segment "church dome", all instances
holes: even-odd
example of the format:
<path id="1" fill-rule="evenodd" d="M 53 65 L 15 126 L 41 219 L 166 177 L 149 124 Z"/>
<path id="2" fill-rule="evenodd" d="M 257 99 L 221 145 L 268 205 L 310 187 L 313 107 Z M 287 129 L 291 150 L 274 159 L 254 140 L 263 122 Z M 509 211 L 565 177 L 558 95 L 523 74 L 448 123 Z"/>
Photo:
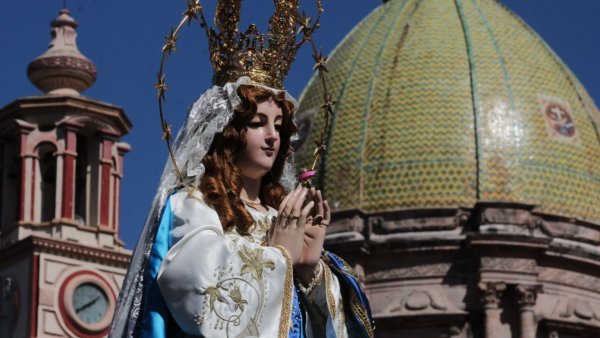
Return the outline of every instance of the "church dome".
<path id="1" fill-rule="evenodd" d="M 337 102 L 331 121 L 331 130 L 327 137 L 327 151 L 319 169 L 325 193 L 335 210 L 358 209 L 367 212 L 391 211 L 400 209 L 473 207 L 477 202 L 496 201 L 534 205 L 536 212 L 600 223 L 600 113 L 585 89 L 552 49 L 524 22 L 507 8 L 493 0 L 469 1 L 391 0 L 380 5 L 351 31 L 332 52 L 327 64 L 329 85 Z M 322 95 L 320 82 L 313 78 L 303 92 L 297 117 L 301 136 L 296 159 L 299 168 L 310 166 L 313 147 L 322 127 Z"/>

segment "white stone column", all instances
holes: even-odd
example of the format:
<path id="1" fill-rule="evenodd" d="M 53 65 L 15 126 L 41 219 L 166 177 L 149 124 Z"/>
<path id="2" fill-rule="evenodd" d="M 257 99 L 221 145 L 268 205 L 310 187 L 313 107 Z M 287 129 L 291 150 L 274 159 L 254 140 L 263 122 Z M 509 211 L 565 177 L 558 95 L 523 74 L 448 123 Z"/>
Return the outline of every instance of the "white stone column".
<path id="1" fill-rule="evenodd" d="M 499 304 L 503 293 L 506 289 L 506 284 L 501 282 L 486 282 L 479 285 L 483 292 L 483 297 L 482 299 L 484 304 L 485 318 L 485 338 L 504 338 L 499 335 L 500 328 L 500 313 Z"/>
<path id="2" fill-rule="evenodd" d="M 534 309 L 537 297 L 537 293 L 541 291 L 541 285 L 517 285 L 516 290 L 518 306 L 519 306 L 520 320 L 520 338 L 536 338 L 537 321 Z"/>

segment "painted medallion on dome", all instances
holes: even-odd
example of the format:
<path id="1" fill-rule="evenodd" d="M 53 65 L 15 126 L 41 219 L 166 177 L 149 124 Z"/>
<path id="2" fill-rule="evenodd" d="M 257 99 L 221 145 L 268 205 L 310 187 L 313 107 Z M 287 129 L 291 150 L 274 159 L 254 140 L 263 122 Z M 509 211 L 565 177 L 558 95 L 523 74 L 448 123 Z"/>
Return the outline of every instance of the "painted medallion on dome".
<path id="1" fill-rule="evenodd" d="M 546 122 L 548 134 L 551 138 L 561 141 L 564 141 L 572 143 L 579 143 L 577 131 L 573 117 L 571 113 L 570 105 L 562 99 L 544 95 L 539 95 L 539 100 L 541 107 L 541 111 Z"/>

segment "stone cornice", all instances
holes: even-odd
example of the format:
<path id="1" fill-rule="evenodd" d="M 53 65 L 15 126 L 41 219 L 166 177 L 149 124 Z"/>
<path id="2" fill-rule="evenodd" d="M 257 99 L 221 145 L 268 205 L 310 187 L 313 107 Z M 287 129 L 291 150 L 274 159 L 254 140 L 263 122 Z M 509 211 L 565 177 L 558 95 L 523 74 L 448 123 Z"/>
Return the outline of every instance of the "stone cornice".
<path id="1" fill-rule="evenodd" d="M 534 205 L 502 202 L 479 202 L 472 208 L 438 208 L 402 209 L 391 211 L 368 213 L 358 209 L 335 210 L 332 214 L 332 221 L 326 239 L 326 246 L 333 251 L 348 252 L 346 245 L 364 253 L 407 252 L 412 248 L 449 249 L 457 250 L 464 245 L 484 256 L 497 249 L 508 250 L 523 249 L 531 255 L 567 261 L 577 264 L 600 266 L 600 252 L 599 246 L 600 225 L 555 215 L 536 213 Z"/>
<path id="2" fill-rule="evenodd" d="M 4 262 L 8 260 L 32 253 L 46 253 L 60 256 L 73 258 L 88 262 L 92 262 L 115 267 L 127 268 L 132 254 L 126 250 L 119 251 L 107 249 L 91 247 L 83 245 L 49 238 L 45 238 L 34 236 L 30 236 L 1 250 L 0 251 L 0 261 Z"/>
<path id="3" fill-rule="evenodd" d="M 42 95 L 19 98 L 0 109 L 0 121 L 4 121 L 12 119 L 19 116 L 24 113 L 31 114 L 44 114 L 54 110 L 61 113 L 68 114 L 97 114 L 112 121 L 122 135 L 127 134 L 133 125 L 121 107 L 82 96 L 54 95 Z"/>

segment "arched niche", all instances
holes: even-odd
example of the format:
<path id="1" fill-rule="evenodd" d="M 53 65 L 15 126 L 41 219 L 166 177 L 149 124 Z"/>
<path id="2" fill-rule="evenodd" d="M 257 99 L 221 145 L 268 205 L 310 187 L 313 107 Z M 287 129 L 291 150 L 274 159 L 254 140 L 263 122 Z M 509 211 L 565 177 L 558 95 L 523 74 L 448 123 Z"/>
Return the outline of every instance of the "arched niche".
<path id="1" fill-rule="evenodd" d="M 39 207 L 38 212 L 40 222 L 50 222 L 56 217 L 56 199 L 57 177 L 57 158 L 56 156 L 57 148 L 55 144 L 50 142 L 42 142 L 35 147 L 35 154 L 37 155 L 36 176 L 36 185 L 39 196 L 38 203 Z"/>

